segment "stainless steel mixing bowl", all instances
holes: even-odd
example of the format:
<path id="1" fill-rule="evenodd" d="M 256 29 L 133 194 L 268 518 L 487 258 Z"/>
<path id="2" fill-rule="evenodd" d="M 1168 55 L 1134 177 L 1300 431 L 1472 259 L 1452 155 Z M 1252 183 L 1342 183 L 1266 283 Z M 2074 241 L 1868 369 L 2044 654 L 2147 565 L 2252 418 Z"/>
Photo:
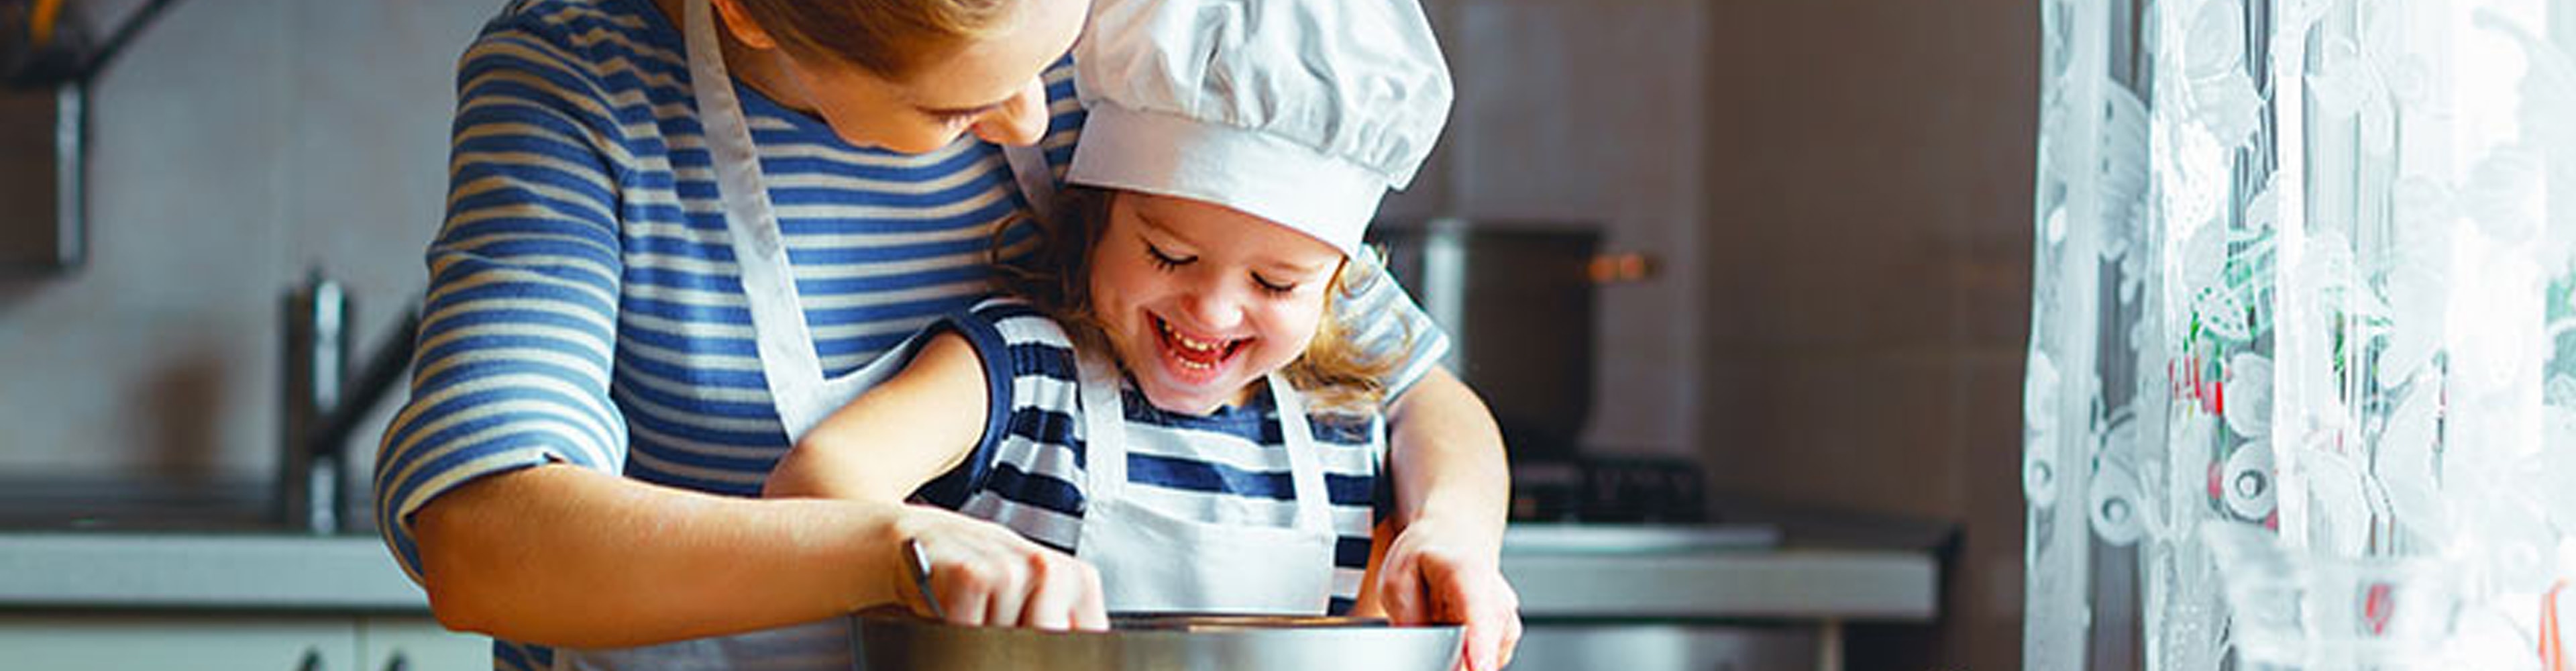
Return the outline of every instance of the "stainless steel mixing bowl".
<path id="1" fill-rule="evenodd" d="M 1263 615 L 1169 614 L 1113 615 L 1111 630 L 1103 632 L 1054 632 L 1020 628 L 959 626 L 918 618 L 906 612 L 880 610 L 854 616 L 861 666 L 866 671 L 979 671 L 997 669 L 1045 669 L 1067 671 L 1449 671 L 1457 664 L 1463 630 L 1458 626 L 1397 627 L 1381 619 Z"/>

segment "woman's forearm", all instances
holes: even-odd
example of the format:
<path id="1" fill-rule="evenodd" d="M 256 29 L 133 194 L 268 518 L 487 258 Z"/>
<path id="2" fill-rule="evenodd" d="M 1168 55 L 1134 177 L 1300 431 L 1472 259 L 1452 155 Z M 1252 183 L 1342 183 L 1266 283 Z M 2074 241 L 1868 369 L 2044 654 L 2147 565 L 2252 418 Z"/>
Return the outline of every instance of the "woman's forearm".
<path id="1" fill-rule="evenodd" d="M 659 486 L 570 466 L 548 465 L 487 477 L 444 494 L 414 514 L 414 528 L 431 605 L 442 625 L 517 641 L 568 647 L 623 647 L 754 630 L 816 620 L 897 599 L 896 528 L 901 505 L 825 500 L 765 500 L 724 497 Z"/>
<path id="2" fill-rule="evenodd" d="M 1443 368 L 1435 368 L 1397 399 L 1390 412 L 1391 457 L 1396 481 L 1397 506 L 1396 523 L 1406 526 L 1426 518 L 1455 525 L 1498 550 L 1509 504 L 1509 476 L 1505 449 L 1497 425 L 1484 404 L 1465 384 Z"/>

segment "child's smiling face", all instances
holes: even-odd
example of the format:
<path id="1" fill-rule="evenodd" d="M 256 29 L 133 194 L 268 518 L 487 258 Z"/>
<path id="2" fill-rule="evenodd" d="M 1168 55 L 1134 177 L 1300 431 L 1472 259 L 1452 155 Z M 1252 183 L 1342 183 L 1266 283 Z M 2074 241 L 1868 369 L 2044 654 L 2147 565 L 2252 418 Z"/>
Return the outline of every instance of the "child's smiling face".
<path id="1" fill-rule="evenodd" d="M 1307 347 L 1324 315 L 1325 293 L 1345 258 L 1337 249 L 1313 237 L 1248 213 L 1202 201 L 1123 191 L 1112 194 L 1107 227 L 1091 251 L 1089 289 L 1092 308 L 1118 356 L 1156 408 L 1199 416 L 1245 399 L 1250 384 L 1294 361 Z"/>

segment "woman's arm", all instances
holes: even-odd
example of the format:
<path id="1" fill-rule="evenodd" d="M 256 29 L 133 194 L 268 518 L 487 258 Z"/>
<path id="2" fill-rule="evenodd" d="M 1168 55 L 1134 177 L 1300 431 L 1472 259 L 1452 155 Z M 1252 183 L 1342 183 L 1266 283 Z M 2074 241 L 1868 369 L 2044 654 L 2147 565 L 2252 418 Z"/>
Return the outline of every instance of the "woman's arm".
<path id="1" fill-rule="evenodd" d="M 1032 555 L 1045 549 L 974 527 L 977 521 L 901 502 L 914 487 L 959 461 L 980 435 L 985 394 L 978 360 L 961 338 L 948 334 L 932 339 L 903 371 L 828 418 L 783 463 L 769 485 L 774 493 L 828 494 L 840 499 L 751 500 L 661 487 L 587 469 L 545 466 L 492 476 L 446 493 L 413 517 L 433 609 L 449 628 L 484 632 L 507 639 L 574 647 L 620 647 L 740 632 L 811 621 L 906 598 L 913 590 L 897 547 L 914 536 L 966 538 L 942 543 L 952 549 L 969 543 L 1002 554 Z"/>
<path id="2" fill-rule="evenodd" d="M 447 218 L 427 254 L 430 275 L 410 400 L 388 428 L 377 463 L 378 518 L 396 557 L 428 591 L 435 614 L 447 625 L 532 643 L 589 646 L 641 644 L 817 619 L 855 604 L 886 600 L 883 585 L 854 576 L 879 575 L 890 558 L 867 552 L 869 536 L 889 534 L 890 514 L 850 504 L 762 503 L 649 485 L 615 475 L 626 456 L 627 422 L 609 392 L 619 336 L 626 222 L 620 209 L 628 139 L 610 117 L 596 113 L 611 97 L 571 37 L 534 14 L 505 11 L 459 61 Z"/>
<path id="3" fill-rule="evenodd" d="M 1398 623 L 1442 622 L 1467 624 L 1469 669 L 1493 669 L 1508 660 L 1520 634 L 1517 596 L 1499 574 L 1499 552 L 1509 497 L 1509 475 L 1499 431 L 1485 406 L 1467 386 L 1436 363 L 1449 347 L 1444 333 L 1388 277 L 1373 254 L 1353 258 L 1360 280 L 1347 300 L 1334 301 L 1335 318 L 1349 324 L 1347 332 L 1368 351 L 1396 357 L 1399 362 L 1385 387 L 1399 392 L 1387 410 L 1391 427 L 1389 468 L 1394 474 L 1395 510 L 1386 520 L 1394 537 L 1366 583 L 1375 604 Z"/>
<path id="4" fill-rule="evenodd" d="M 747 631 L 815 620 L 898 599 L 902 569 L 893 550 L 913 523 L 905 506 L 867 502 L 743 499 L 664 487 L 559 463 L 488 476 L 448 491 L 413 515 L 425 586 L 435 615 L 448 628 L 538 644 L 577 647 L 622 647 Z"/>
<path id="5" fill-rule="evenodd" d="M 1509 477 L 1505 448 L 1496 423 L 1478 395 L 1444 368 L 1434 368 L 1397 398 L 1390 408 L 1390 457 L 1396 481 L 1397 505 L 1395 519 L 1400 528 L 1426 520 L 1453 526 L 1468 537 L 1485 541 L 1483 549 L 1498 550 L 1509 507 Z"/>
<path id="6" fill-rule="evenodd" d="M 991 523 L 901 501 L 915 488 L 966 458 L 982 434 L 985 376 L 972 349 L 958 335 L 934 337 L 903 371 L 828 418 L 792 451 L 770 480 L 769 494 L 809 498 L 739 499 L 661 487 L 583 469 L 546 466 L 494 476 L 451 490 L 414 516 L 432 606 L 444 626 L 516 640 L 573 647 L 617 647 L 741 632 L 821 619 L 873 605 L 900 602 L 922 608 L 899 549 L 904 540 L 917 540 L 932 557 L 935 587 L 952 622 L 1052 628 L 1107 626 L 1097 576 L 1089 567 Z"/>
<path id="7" fill-rule="evenodd" d="M 1434 622 L 1466 624 L 1465 669 L 1498 669 L 1509 662 L 1522 632 L 1517 595 L 1499 571 L 1499 551 L 1508 510 L 1509 474 L 1499 430 L 1480 399 L 1459 379 L 1437 367 L 1400 395 L 1390 410 L 1390 467 L 1396 479 L 1396 512 L 1385 523 L 1395 533 L 1391 545 L 1381 542 L 1383 562 L 1373 558 L 1371 585 L 1387 616 L 1399 623 Z"/>
<path id="8" fill-rule="evenodd" d="M 1359 592 L 1355 597 L 1353 606 L 1348 616 L 1382 618 L 1389 616 L 1381 594 L 1379 577 L 1386 554 L 1394 539 L 1396 532 L 1391 521 L 1382 520 L 1372 526 L 1370 554 L 1366 563 Z"/>

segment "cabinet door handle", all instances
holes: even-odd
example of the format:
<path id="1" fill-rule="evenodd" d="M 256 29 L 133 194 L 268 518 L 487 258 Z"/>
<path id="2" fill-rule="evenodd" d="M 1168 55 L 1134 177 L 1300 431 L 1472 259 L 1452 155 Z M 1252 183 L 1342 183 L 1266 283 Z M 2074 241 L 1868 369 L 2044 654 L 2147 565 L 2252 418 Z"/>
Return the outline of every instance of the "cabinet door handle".
<path id="1" fill-rule="evenodd" d="M 325 662 L 323 656 L 318 648 L 308 647 L 306 653 L 302 658 L 297 667 L 298 671 L 325 671 Z"/>
<path id="2" fill-rule="evenodd" d="M 407 657 L 400 650 L 393 652 L 383 668 L 383 671 L 409 671 L 409 667 Z"/>

